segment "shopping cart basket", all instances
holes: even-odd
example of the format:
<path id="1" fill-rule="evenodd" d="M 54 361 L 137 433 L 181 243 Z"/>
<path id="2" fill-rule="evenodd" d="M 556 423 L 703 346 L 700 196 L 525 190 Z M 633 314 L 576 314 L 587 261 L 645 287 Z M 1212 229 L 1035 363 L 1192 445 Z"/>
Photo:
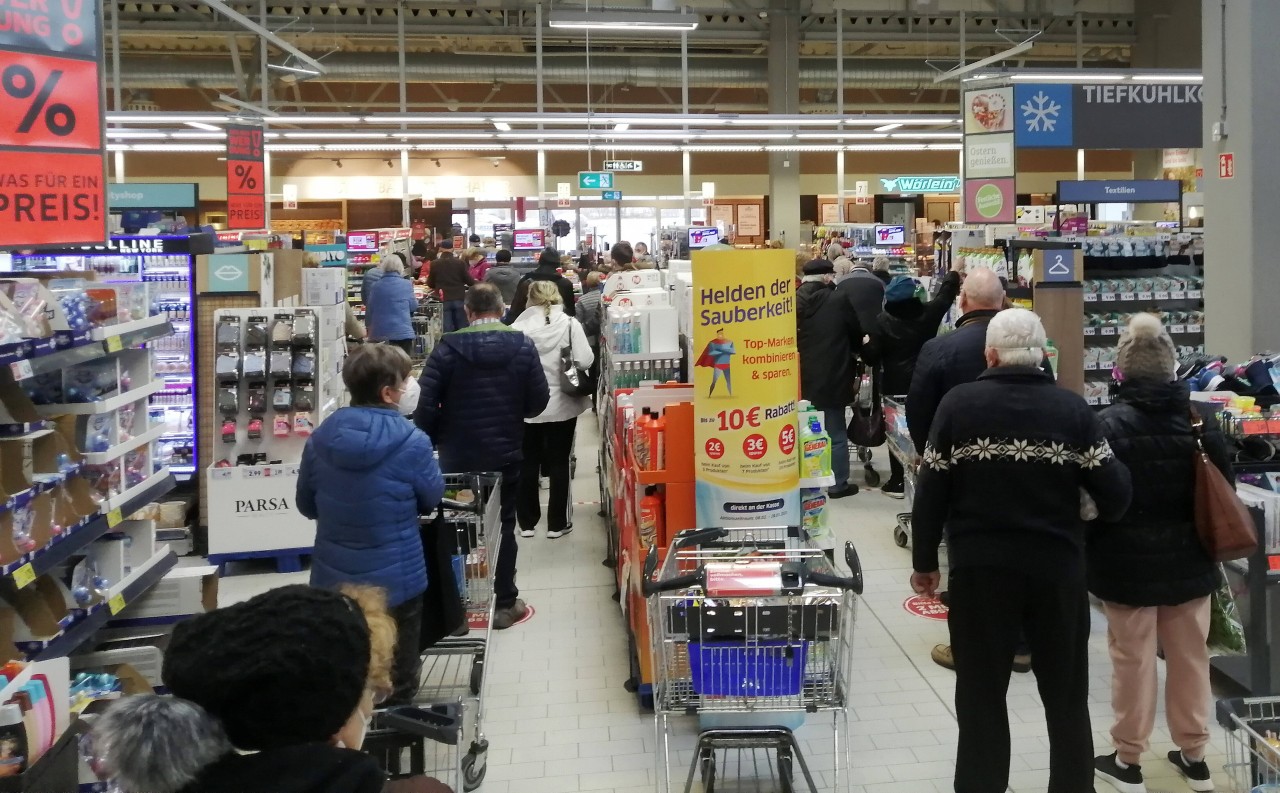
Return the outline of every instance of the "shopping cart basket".
<path id="1" fill-rule="evenodd" d="M 783 793 L 795 791 L 797 765 L 809 792 L 818 793 L 814 777 L 791 729 L 808 714 L 824 712 L 832 715 L 834 781 L 838 790 L 849 765 L 847 695 L 856 600 L 863 586 L 860 562 L 852 544 L 845 545 L 845 558 L 852 575 L 840 577 L 822 549 L 804 540 L 798 527 L 689 530 L 676 536 L 657 576 L 658 553 L 651 547 L 645 565 L 644 590 L 649 599 L 649 616 L 655 663 L 654 701 L 659 779 L 672 791 L 670 757 L 671 716 L 697 713 L 702 727 L 683 791 L 690 793 L 700 770 L 704 792 L 711 793 L 727 774 L 734 756 L 739 777 L 746 770 L 758 780 L 764 774 Z M 743 751 L 750 751 L 750 762 L 742 763 Z"/>
<path id="2" fill-rule="evenodd" d="M 444 782 L 456 791 L 463 790 L 465 781 L 461 748 L 464 744 L 462 737 L 462 715 L 459 705 L 446 703 L 423 707 L 399 707 L 375 711 L 362 749 L 378 761 L 391 780 L 428 776 Z"/>
<path id="3" fill-rule="evenodd" d="M 411 317 L 414 334 L 413 354 L 411 356 L 415 363 L 424 362 L 439 341 L 443 331 L 443 321 L 442 304 L 437 301 L 428 299 L 421 302 Z"/>
<path id="4" fill-rule="evenodd" d="M 1227 732 L 1227 760 L 1225 769 L 1230 782 L 1228 793 L 1280 793 L 1280 697 L 1240 698 L 1219 701 L 1217 705 L 1218 721 Z"/>
<path id="5" fill-rule="evenodd" d="M 905 503 L 907 511 L 897 514 L 894 535 L 895 543 L 900 547 L 906 547 L 910 544 L 911 528 L 911 515 L 910 508 L 913 503 L 916 486 L 917 467 L 914 445 L 907 428 L 905 408 L 906 396 L 886 396 L 883 400 L 883 406 L 888 452 L 902 465 Z"/>
<path id="6" fill-rule="evenodd" d="M 424 652 L 420 688 L 414 702 L 434 704 L 453 703 L 461 707 L 462 734 L 470 738 L 468 750 L 460 761 L 463 789 L 470 792 L 480 785 L 487 770 L 486 759 L 488 744 L 483 732 L 483 696 L 486 678 L 486 664 L 494 606 L 494 576 L 501 539 L 500 510 L 500 475 L 496 473 L 444 474 L 446 493 L 440 511 L 445 529 L 453 531 L 456 539 L 453 557 L 453 568 L 466 613 L 467 635 L 445 638 Z M 436 516 L 422 517 L 424 523 L 434 522 Z"/>

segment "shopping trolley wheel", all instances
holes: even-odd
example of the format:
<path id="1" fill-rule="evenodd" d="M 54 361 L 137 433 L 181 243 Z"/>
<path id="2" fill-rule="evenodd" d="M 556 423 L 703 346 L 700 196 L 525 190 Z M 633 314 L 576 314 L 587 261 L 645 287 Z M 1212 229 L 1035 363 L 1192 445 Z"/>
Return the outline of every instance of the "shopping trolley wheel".
<path id="1" fill-rule="evenodd" d="M 470 690 L 472 694 L 478 696 L 480 695 L 484 672 L 484 658 L 478 655 L 473 664 L 470 676 Z"/>
<path id="2" fill-rule="evenodd" d="M 894 539 L 895 543 L 898 547 L 905 548 L 908 546 L 909 541 L 909 537 L 907 534 L 902 528 L 899 527 L 894 529 Z"/>
<path id="3" fill-rule="evenodd" d="M 868 463 L 871 461 L 873 454 L 871 448 L 858 446 L 857 449 L 858 460 L 863 463 Z"/>
<path id="4" fill-rule="evenodd" d="M 880 485 L 881 481 L 881 476 L 869 463 L 865 469 L 865 482 L 868 487 L 876 487 Z"/>
<path id="5" fill-rule="evenodd" d="M 468 793 L 480 787 L 487 773 L 487 742 L 472 743 L 471 750 L 462 758 L 463 788 Z"/>

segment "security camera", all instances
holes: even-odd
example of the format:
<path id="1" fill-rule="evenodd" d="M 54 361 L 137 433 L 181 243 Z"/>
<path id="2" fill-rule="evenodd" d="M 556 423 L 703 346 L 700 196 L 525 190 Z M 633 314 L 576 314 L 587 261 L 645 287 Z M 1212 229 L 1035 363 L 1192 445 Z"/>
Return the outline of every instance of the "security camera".
<path id="1" fill-rule="evenodd" d="M 500 161 L 496 158 L 491 160 L 491 164 L 495 169 L 499 167 L 500 165 Z"/>

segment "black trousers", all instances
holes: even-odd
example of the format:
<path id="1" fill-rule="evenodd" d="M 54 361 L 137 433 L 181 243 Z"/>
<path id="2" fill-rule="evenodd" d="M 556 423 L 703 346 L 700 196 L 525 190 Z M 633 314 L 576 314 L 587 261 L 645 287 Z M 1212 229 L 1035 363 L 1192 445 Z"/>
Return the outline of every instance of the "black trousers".
<path id="1" fill-rule="evenodd" d="M 406 354 L 412 355 L 414 340 L 412 339 L 404 339 L 402 340 L 390 340 L 386 343 L 399 347 L 406 352 Z"/>
<path id="2" fill-rule="evenodd" d="M 392 673 L 393 692 L 387 701 L 387 705 L 410 705 L 419 688 L 422 661 L 419 651 L 419 637 L 421 629 L 423 605 L 423 596 L 420 594 L 400 604 L 391 608 L 390 612 L 397 625 L 397 642 Z"/>
<path id="3" fill-rule="evenodd" d="M 521 478 L 521 463 L 516 463 L 504 467 L 501 471 L 502 479 L 500 485 L 500 511 L 501 541 L 494 581 L 495 608 L 500 609 L 513 606 L 520 593 L 515 582 L 518 549 L 516 531 L 516 506 L 518 489 Z"/>
<path id="4" fill-rule="evenodd" d="M 885 484 L 892 484 L 898 487 L 902 487 L 904 483 L 904 470 L 902 465 L 894 455 L 890 453 L 889 457 L 890 475 L 889 481 Z"/>
<path id="5" fill-rule="evenodd" d="M 526 423 L 523 444 L 523 459 L 519 479 L 517 503 L 517 520 L 522 529 L 533 529 L 541 518 L 539 491 L 540 472 L 545 471 L 550 480 L 550 488 L 547 521 L 548 531 L 563 531 L 568 524 L 568 498 L 570 479 L 570 459 L 572 454 L 577 417 L 560 422 Z"/>
<path id="6" fill-rule="evenodd" d="M 956 669 L 956 705 L 959 733 L 954 790 L 958 793 L 1001 793 L 1008 788 L 1010 761 L 1010 734 L 1006 699 L 1014 654 L 1024 627 L 1040 694 L 1044 705 L 1050 745 L 1050 775 L 1047 793 L 1093 793 L 1093 742 L 1088 705 L 1088 660 L 1089 610 L 1083 569 L 1064 578 L 1003 568 L 965 567 L 951 571 L 949 624 Z"/>

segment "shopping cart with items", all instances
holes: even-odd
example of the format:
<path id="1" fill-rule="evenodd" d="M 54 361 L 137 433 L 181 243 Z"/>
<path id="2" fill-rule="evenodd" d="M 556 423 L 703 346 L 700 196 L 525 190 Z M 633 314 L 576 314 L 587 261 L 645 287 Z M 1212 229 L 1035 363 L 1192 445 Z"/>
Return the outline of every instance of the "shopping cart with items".
<path id="1" fill-rule="evenodd" d="M 415 336 L 414 340 L 412 358 L 416 364 L 423 363 L 439 341 L 443 331 L 443 314 L 442 303 L 430 298 L 426 298 L 420 302 L 411 318 Z"/>
<path id="2" fill-rule="evenodd" d="M 1230 781 L 1227 793 L 1280 793 L 1280 697 L 1242 698 L 1222 700 L 1217 703 L 1218 721 L 1225 730 L 1227 738 L 1227 759 L 1225 770 Z"/>
<path id="3" fill-rule="evenodd" d="M 390 780 L 431 777 L 447 785 L 454 791 L 467 790 L 464 761 L 461 749 L 465 744 L 463 737 L 463 715 L 457 702 L 428 706 L 398 707 L 375 711 L 362 749 L 378 761 Z"/>
<path id="4" fill-rule="evenodd" d="M 494 576 L 501 539 L 500 510 L 500 474 L 494 473 L 444 474 L 446 492 L 438 515 L 422 517 L 424 525 L 433 525 L 446 532 L 452 541 L 451 555 L 453 571 L 465 613 L 466 630 L 437 642 L 424 653 L 420 687 L 415 702 L 433 705 L 451 704 L 459 708 L 462 738 L 458 742 L 468 748 L 459 761 L 463 790 L 471 791 L 480 785 L 485 775 L 488 744 L 483 732 L 483 696 L 486 678 L 486 666 L 494 608 Z"/>
<path id="5" fill-rule="evenodd" d="M 771 791 L 819 790 L 814 776 L 794 734 L 808 714 L 825 713 L 831 716 L 835 789 L 848 789 L 847 696 L 856 603 L 863 586 L 860 562 L 852 544 L 846 543 L 844 555 L 851 574 L 840 576 L 823 549 L 811 544 L 797 527 L 688 530 L 677 535 L 658 571 L 658 552 L 651 547 L 645 565 L 644 590 L 649 599 L 649 617 L 655 669 L 654 704 L 656 722 L 658 777 L 672 791 L 671 746 L 672 716 L 697 714 L 700 722 L 696 750 L 682 790 L 691 793 L 699 773 L 703 791 L 766 780 Z"/>
<path id="6" fill-rule="evenodd" d="M 885 396 L 883 402 L 884 418 L 888 451 L 896 459 L 903 469 L 903 482 L 906 510 L 896 516 L 896 524 L 894 530 L 894 541 L 900 547 L 906 547 L 910 544 L 911 530 L 911 507 L 916 487 L 917 465 L 914 444 L 907 428 L 905 406 L 906 396 Z"/>

